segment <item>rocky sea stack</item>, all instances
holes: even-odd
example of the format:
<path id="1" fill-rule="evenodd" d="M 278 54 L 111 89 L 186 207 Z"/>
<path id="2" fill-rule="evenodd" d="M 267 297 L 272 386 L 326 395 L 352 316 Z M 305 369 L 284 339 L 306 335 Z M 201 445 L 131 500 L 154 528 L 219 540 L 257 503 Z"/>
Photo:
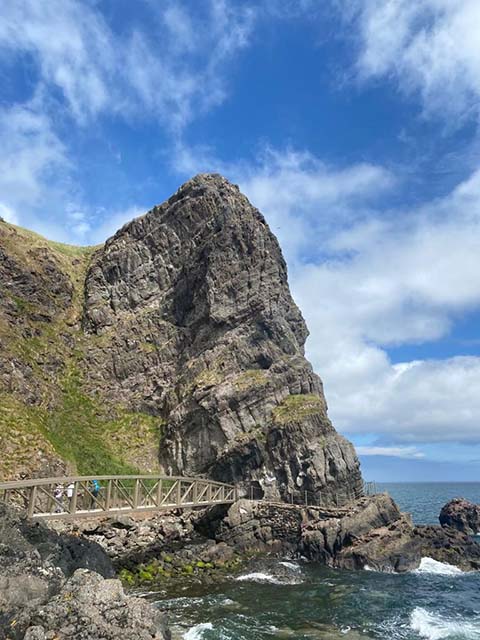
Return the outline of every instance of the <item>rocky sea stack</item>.
<path id="1" fill-rule="evenodd" d="M 472 503 L 462 498 L 455 498 L 447 503 L 442 509 L 439 516 L 439 520 L 442 527 L 446 527 L 455 529 L 469 535 L 475 535 L 480 533 L 480 505 Z"/>
<path id="2" fill-rule="evenodd" d="M 236 186 L 217 174 L 203 174 L 187 182 L 168 201 L 122 227 L 103 247 L 81 250 L 47 242 L 4 223 L 0 226 L 1 324 L 3 337 L 0 367 L 0 387 L 12 415 L 22 415 L 17 424 L 7 421 L 3 436 L 9 453 L 1 473 L 10 477 L 21 471 L 43 475 L 68 467 L 79 472 L 111 472 L 123 467 L 179 474 L 200 474 L 254 488 L 256 496 L 289 499 L 309 494 L 314 502 L 342 504 L 362 494 L 359 464 L 352 445 L 336 432 L 329 421 L 321 382 L 304 356 L 307 327 L 288 289 L 286 265 L 279 246 L 264 219 Z M 32 431 L 41 454 L 22 463 L 21 436 L 30 442 Z"/>
<path id="3" fill-rule="evenodd" d="M 442 527 L 416 527 L 387 494 L 364 496 L 359 463 L 352 445 L 335 431 L 328 417 L 322 384 L 303 354 L 308 329 L 289 291 L 286 265 L 279 246 L 264 219 L 235 186 L 217 174 L 205 174 L 188 181 L 169 200 L 121 228 L 104 246 L 80 248 L 49 241 L 0 220 L 0 478 L 157 473 L 203 476 L 237 485 L 241 499 L 231 505 L 134 518 L 95 519 L 44 526 L 28 520 L 17 509 L 0 504 L 0 637 L 32 640 L 118 638 L 169 639 L 166 619 L 146 602 L 125 594 L 115 571 L 127 586 L 157 585 L 171 579 L 214 580 L 264 557 L 305 558 L 338 568 L 404 572 L 417 568 L 425 556 L 469 570 L 480 569 L 480 546 L 467 535 L 477 522 L 453 504 Z"/>

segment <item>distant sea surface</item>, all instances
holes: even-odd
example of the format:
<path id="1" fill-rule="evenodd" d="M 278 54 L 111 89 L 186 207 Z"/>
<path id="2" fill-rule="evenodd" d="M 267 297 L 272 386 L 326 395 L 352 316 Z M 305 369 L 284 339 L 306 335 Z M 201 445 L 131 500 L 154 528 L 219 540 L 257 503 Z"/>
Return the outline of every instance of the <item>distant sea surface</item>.
<path id="1" fill-rule="evenodd" d="M 463 573 L 454 567 L 425 558 L 418 570 L 403 575 L 378 573 L 370 571 L 353 572 L 328 569 L 314 563 L 272 560 L 268 567 L 259 572 L 244 571 L 242 575 L 224 579 L 210 586 L 177 586 L 174 592 L 152 592 L 146 596 L 169 614 L 175 640 L 270 640 L 275 639 L 312 640 L 480 640 L 480 573 Z M 480 483 L 438 483 L 382 484 L 377 489 L 388 491 L 403 510 L 411 512 L 416 524 L 436 524 L 441 506 L 453 497 L 462 497 L 480 503 Z"/>
<path id="2" fill-rule="evenodd" d="M 443 505 L 453 498 L 462 497 L 476 504 L 480 504 L 480 482 L 458 483 L 428 482 L 430 483 L 377 483 L 377 491 L 387 491 L 394 499 L 402 510 L 411 513 L 415 524 L 439 524 L 438 517 Z"/>

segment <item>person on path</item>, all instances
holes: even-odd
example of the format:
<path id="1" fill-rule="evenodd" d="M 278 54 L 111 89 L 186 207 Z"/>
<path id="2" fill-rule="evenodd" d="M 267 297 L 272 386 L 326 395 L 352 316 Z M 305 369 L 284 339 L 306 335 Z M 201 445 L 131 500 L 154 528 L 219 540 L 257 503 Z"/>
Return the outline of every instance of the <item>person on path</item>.
<path id="1" fill-rule="evenodd" d="M 63 502 L 64 490 L 64 486 L 61 484 L 57 484 L 53 492 L 53 494 L 55 501 L 55 513 L 61 513 L 64 509 Z"/>
<path id="2" fill-rule="evenodd" d="M 100 490 L 100 485 L 99 480 L 96 479 L 92 480 L 92 486 L 91 491 L 92 497 L 91 504 L 91 508 L 94 508 L 96 505 L 97 498 L 99 494 Z"/>
<path id="3" fill-rule="evenodd" d="M 66 492 L 69 504 L 70 505 L 74 494 L 74 490 L 75 484 L 72 482 L 68 484 Z"/>

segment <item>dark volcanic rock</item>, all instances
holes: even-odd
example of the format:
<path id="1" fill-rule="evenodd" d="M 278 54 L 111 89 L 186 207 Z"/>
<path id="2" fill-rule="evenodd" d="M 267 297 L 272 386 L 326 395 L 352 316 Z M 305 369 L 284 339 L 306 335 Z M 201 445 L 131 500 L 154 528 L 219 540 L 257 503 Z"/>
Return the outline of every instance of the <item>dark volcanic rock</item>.
<path id="1" fill-rule="evenodd" d="M 336 432 L 329 420 L 321 382 L 304 356 L 307 327 L 289 292 L 286 265 L 279 246 L 263 217 L 235 187 L 219 175 L 199 175 L 182 186 L 168 201 L 126 225 L 100 248 L 78 249 L 59 245 L 8 224 L 0 224 L 0 393 L 6 397 L 8 410 L 0 416 L 0 446 L 7 451 L 0 461 L 0 474 L 7 479 L 25 475 L 54 475 L 65 472 L 56 452 L 58 441 L 49 428 L 52 415 L 65 422 L 64 408 L 72 402 L 78 409 L 78 423 L 87 422 L 93 438 L 108 453 L 144 470 L 158 468 L 158 458 L 165 472 L 203 475 L 244 485 L 244 490 L 255 489 L 255 494 L 298 501 L 308 492 L 315 503 L 343 504 L 363 493 L 359 464 L 352 445 Z M 152 444 L 135 431 L 137 422 L 133 419 L 131 443 L 125 431 L 125 414 L 147 420 Z M 102 429 L 111 417 L 120 439 L 102 437 Z M 77 465 L 85 462 L 77 446 L 74 457 Z M 158 429 L 158 446 L 152 443 Z"/>
<path id="2" fill-rule="evenodd" d="M 215 533 L 216 538 L 244 551 L 267 552 L 282 555 L 302 556 L 334 567 L 352 569 L 370 568 L 379 571 L 391 571 L 404 572 L 418 567 L 423 556 L 458 566 L 466 571 L 480 569 L 480 545 L 464 534 L 439 527 L 414 527 L 409 515 L 402 513 L 388 494 L 380 494 L 362 498 L 346 507 L 333 508 L 305 507 L 241 500 L 230 508 L 224 520 L 220 522 Z"/>
<path id="3" fill-rule="evenodd" d="M 75 570 L 82 567 L 92 569 L 106 577 L 112 577 L 114 572 L 111 562 L 100 546 L 78 537 L 58 535 L 40 523 L 27 520 L 21 513 L 0 502 L 0 628 L 7 628 L 9 620 L 20 610 L 41 604 L 60 588 L 65 578 L 73 574 Z"/>
<path id="4" fill-rule="evenodd" d="M 66 583 L 58 594 L 45 605 L 29 616 L 25 640 L 48 640 L 53 637 L 62 640 L 135 640 L 169 640 L 171 636 L 166 626 L 164 616 L 144 600 L 125 595 L 120 580 L 104 579 L 95 573 L 79 569 Z"/>
<path id="5" fill-rule="evenodd" d="M 450 527 L 458 530 L 470 535 L 480 533 L 480 506 L 470 502 L 462 498 L 456 498 L 447 503 L 441 510 L 439 517 L 440 524 L 444 527 Z"/>
<path id="6" fill-rule="evenodd" d="M 463 570 L 468 571 L 480 569 L 480 544 L 473 540 L 466 534 L 451 528 L 445 528 L 437 526 L 417 526 L 414 531 L 414 537 L 415 543 L 419 549 L 422 557 L 429 557 L 435 560 L 457 566 Z"/>
<path id="7" fill-rule="evenodd" d="M 35 640 L 65 639 L 70 638 L 90 640 L 126 638 L 170 638 L 164 623 L 157 611 L 146 603 L 125 597 L 119 581 L 111 579 L 115 574 L 109 557 L 99 545 L 82 537 L 69 535 L 60 535 L 41 523 L 28 520 L 16 510 L 0 502 L 0 640 L 8 638 Z"/>
<path id="8" fill-rule="evenodd" d="M 199 175 L 181 187 L 168 201 L 123 227 L 95 256 L 87 274 L 84 325 L 87 332 L 97 335 L 88 351 L 90 387 L 108 389 L 108 393 L 135 410 L 146 411 L 165 419 L 160 455 L 164 470 L 178 474 L 202 473 L 230 482 L 253 482 L 260 493 L 277 498 L 310 491 L 315 499 L 341 503 L 361 494 L 362 486 L 358 460 L 350 443 L 336 433 L 329 420 L 321 382 L 304 356 L 304 344 L 308 333 L 302 317 L 289 292 L 286 266 L 279 246 L 263 217 L 233 185 L 218 175 Z"/>

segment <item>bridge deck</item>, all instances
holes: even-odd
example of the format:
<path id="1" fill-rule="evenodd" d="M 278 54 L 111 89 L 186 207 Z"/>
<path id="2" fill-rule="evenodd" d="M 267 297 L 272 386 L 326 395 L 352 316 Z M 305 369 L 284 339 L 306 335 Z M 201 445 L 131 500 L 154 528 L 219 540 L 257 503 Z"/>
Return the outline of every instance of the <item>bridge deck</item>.
<path id="1" fill-rule="evenodd" d="M 137 513 L 177 508 L 186 508 L 233 503 L 238 497 L 234 486 L 204 479 L 167 476 L 140 475 L 136 476 L 117 476 L 82 476 L 26 480 L 0 483 L 0 499 L 20 506 L 26 509 L 29 517 L 37 519 L 91 517 L 100 515 L 126 513 Z M 96 490 L 94 480 L 99 484 Z"/>

